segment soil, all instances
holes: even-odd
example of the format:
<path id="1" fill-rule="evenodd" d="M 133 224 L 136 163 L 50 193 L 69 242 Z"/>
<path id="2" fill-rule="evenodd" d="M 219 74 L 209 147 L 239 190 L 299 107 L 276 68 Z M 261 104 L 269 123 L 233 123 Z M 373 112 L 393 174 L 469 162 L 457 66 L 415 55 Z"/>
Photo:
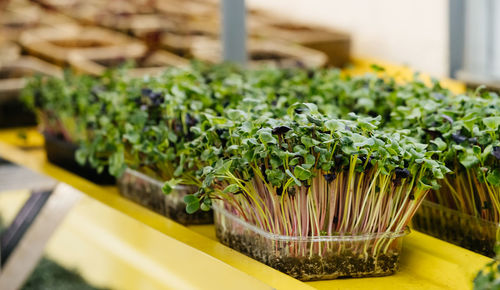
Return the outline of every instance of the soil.
<path id="1" fill-rule="evenodd" d="M 184 225 L 207 224 L 213 223 L 213 215 L 212 211 L 205 212 L 201 210 L 193 214 L 188 214 L 185 209 L 186 206 L 184 202 L 178 198 L 173 196 L 174 195 L 179 193 L 174 192 L 168 195 L 164 194 L 161 188 L 137 177 L 129 175 L 126 172 L 123 177 L 119 179 L 118 185 L 120 194 L 125 197 L 157 213 Z"/>
<path id="2" fill-rule="evenodd" d="M 360 256 L 347 248 L 339 254 L 337 251 L 328 253 L 322 256 L 317 255 L 309 256 L 284 256 L 279 253 L 279 250 L 272 253 L 268 251 L 270 240 L 268 243 L 262 244 L 260 239 L 252 235 L 236 235 L 228 231 L 225 231 L 216 223 L 216 236 L 222 243 L 240 252 L 265 264 L 297 279 L 304 281 L 355 277 L 362 277 L 385 276 L 395 273 L 399 267 L 399 253 L 393 252 L 389 252 L 385 254 L 379 254 L 376 258 Z"/>
<path id="3" fill-rule="evenodd" d="M 420 210 L 415 215 L 412 220 L 413 228 L 424 233 L 481 254 L 490 257 L 495 257 L 494 249 L 496 242 L 496 227 L 482 225 L 478 222 L 462 219 L 458 217 L 446 216 L 445 213 L 438 214 L 430 209 L 427 210 L 423 205 Z"/>

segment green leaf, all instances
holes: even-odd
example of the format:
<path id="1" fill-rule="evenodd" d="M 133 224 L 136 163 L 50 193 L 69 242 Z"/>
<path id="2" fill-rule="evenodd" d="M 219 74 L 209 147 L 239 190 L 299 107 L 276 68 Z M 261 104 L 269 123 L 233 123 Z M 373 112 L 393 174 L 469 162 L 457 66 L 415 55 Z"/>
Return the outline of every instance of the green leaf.
<path id="1" fill-rule="evenodd" d="M 238 191 L 239 190 L 239 186 L 236 184 L 231 184 L 227 186 L 226 187 L 223 191 L 223 193 L 234 193 Z"/>
<path id="2" fill-rule="evenodd" d="M 338 130 L 342 130 L 345 128 L 345 124 L 339 121 L 334 119 L 330 119 L 324 123 L 325 127 L 332 132 L 334 132 Z"/>
<path id="3" fill-rule="evenodd" d="M 308 164 L 314 165 L 316 163 L 316 159 L 314 155 L 310 154 L 307 154 L 305 158 L 305 163 Z"/>
<path id="4" fill-rule="evenodd" d="M 197 197 L 193 194 L 188 194 L 190 195 L 186 195 L 183 200 L 185 200 L 183 201 L 187 204 L 198 202 L 199 202 L 199 198 Z"/>
<path id="5" fill-rule="evenodd" d="M 211 206 L 205 203 L 202 203 L 200 207 L 202 211 L 209 211 L 211 208 Z"/>
<path id="6" fill-rule="evenodd" d="M 84 165 L 86 163 L 87 157 L 87 151 L 80 147 L 81 148 L 77 150 L 75 154 L 75 158 L 77 162 L 81 165 Z"/>
<path id="7" fill-rule="evenodd" d="M 274 186 L 280 186 L 284 180 L 286 176 L 284 172 L 282 170 L 278 169 L 271 169 L 273 170 L 267 169 L 266 172 L 265 172 L 270 183 Z"/>
<path id="8" fill-rule="evenodd" d="M 440 138 L 439 137 L 429 142 L 435 145 L 436 145 L 438 151 L 443 151 L 447 148 L 447 144 Z"/>
<path id="9" fill-rule="evenodd" d="M 162 187 L 162 191 L 166 194 L 170 194 L 173 190 L 178 183 L 179 185 L 180 180 L 172 179 L 170 180 L 165 182 Z"/>
<path id="10" fill-rule="evenodd" d="M 498 169 L 494 169 L 494 170 L 488 173 L 487 178 L 486 178 L 489 183 L 495 186 L 500 186 L 500 170 Z"/>
<path id="11" fill-rule="evenodd" d="M 309 148 L 311 147 L 319 144 L 320 142 L 308 136 L 302 136 L 301 139 L 302 144 L 303 144 L 307 147 L 305 148 Z"/>
<path id="12" fill-rule="evenodd" d="M 178 138 L 176 134 L 172 131 L 168 131 L 167 133 L 168 137 L 168 140 L 175 143 L 176 141 L 177 143 Z"/>
<path id="13" fill-rule="evenodd" d="M 482 120 L 485 125 L 492 130 L 496 130 L 500 125 L 500 117 L 485 117 L 487 118 L 483 118 Z"/>
<path id="14" fill-rule="evenodd" d="M 300 159 L 299 157 L 294 157 L 296 158 L 291 159 L 289 163 L 290 166 L 294 166 L 298 164 Z"/>
<path id="15" fill-rule="evenodd" d="M 271 132 L 264 131 L 260 133 L 260 137 L 263 143 L 267 144 L 271 143 L 272 144 L 276 144 L 277 142 L 276 138 L 273 136 Z"/>
<path id="16" fill-rule="evenodd" d="M 479 159 L 471 152 L 465 152 L 459 155 L 459 160 L 462 165 L 467 168 L 470 168 L 478 164 L 479 163 Z"/>
<path id="17" fill-rule="evenodd" d="M 312 175 L 311 171 L 308 170 L 300 166 L 296 166 L 294 169 L 294 175 L 300 180 L 308 180 Z"/>
<path id="18" fill-rule="evenodd" d="M 287 175 L 291 177 L 294 181 L 297 186 L 301 186 L 302 184 L 292 173 L 289 169 L 286 169 L 285 171 Z"/>
<path id="19" fill-rule="evenodd" d="M 385 71 L 385 68 L 376 64 L 371 64 L 370 67 L 373 71 L 377 72 L 381 72 Z"/>
<path id="20" fill-rule="evenodd" d="M 216 168 L 215 173 L 218 174 L 226 174 L 228 172 L 231 167 L 233 161 L 231 159 L 223 162 L 221 166 Z"/>
<path id="21" fill-rule="evenodd" d="M 136 144 L 140 139 L 140 134 L 136 132 L 130 132 L 128 133 L 123 135 L 123 137 L 129 141 L 133 144 Z"/>
<path id="22" fill-rule="evenodd" d="M 109 161 L 109 169 L 110 173 L 114 176 L 120 176 L 123 171 L 124 171 L 126 166 L 124 162 L 124 157 L 123 152 L 119 151 L 113 153 L 110 158 Z"/>
<path id="23" fill-rule="evenodd" d="M 190 203 L 186 205 L 186 211 L 188 214 L 192 214 L 196 212 L 200 207 L 200 203 L 198 202 L 192 202 L 194 203 Z"/>

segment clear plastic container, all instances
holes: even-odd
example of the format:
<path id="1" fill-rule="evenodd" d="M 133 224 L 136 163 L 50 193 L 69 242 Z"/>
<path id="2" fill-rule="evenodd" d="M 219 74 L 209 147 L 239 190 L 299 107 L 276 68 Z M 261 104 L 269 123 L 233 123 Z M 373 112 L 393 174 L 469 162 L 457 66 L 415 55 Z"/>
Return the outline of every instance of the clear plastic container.
<path id="1" fill-rule="evenodd" d="M 399 267 L 399 259 L 402 247 L 403 236 L 409 234 L 409 229 L 398 233 L 392 233 L 340 236 L 321 236 L 299 237 L 272 234 L 248 223 L 225 209 L 219 204 L 213 204 L 214 218 L 217 238 L 224 244 L 244 254 L 297 279 L 304 281 L 331 279 L 347 277 L 358 277 L 385 276 L 395 273 Z"/>
<path id="2" fill-rule="evenodd" d="M 451 209 L 435 203 L 425 200 L 413 218 L 412 223 L 414 229 L 443 240 L 473 251 L 491 257 L 495 257 L 494 249 L 500 228 L 500 225 L 477 217 L 462 213 L 456 210 Z"/>
<path id="3" fill-rule="evenodd" d="M 196 187 L 181 185 L 177 185 L 171 193 L 167 195 L 162 190 L 163 183 L 140 172 L 130 169 L 126 169 L 125 173 L 118 179 L 118 186 L 120 194 L 128 199 L 140 204 L 147 208 L 176 221 L 182 224 L 208 224 L 213 223 L 213 215 L 212 211 L 199 211 L 193 214 L 186 213 L 185 209 L 186 205 L 184 201 L 184 196 L 196 192 Z"/>

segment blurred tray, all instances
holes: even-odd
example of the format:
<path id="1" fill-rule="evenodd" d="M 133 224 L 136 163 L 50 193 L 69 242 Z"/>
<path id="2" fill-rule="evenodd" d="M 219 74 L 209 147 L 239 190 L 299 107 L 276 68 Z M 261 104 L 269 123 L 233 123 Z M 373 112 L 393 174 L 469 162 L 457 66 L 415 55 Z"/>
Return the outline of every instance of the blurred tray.
<path id="1" fill-rule="evenodd" d="M 255 24 L 251 32 L 252 34 L 265 39 L 275 40 L 279 40 L 297 44 L 313 49 L 321 51 L 328 56 L 328 65 L 339 67 L 346 65 L 350 59 L 350 52 L 351 40 L 349 34 L 339 31 L 307 24 L 302 24 L 271 15 L 259 15 L 257 19 L 259 24 Z"/>
<path id="2" fill-rule="evenodd" d="M 322 52 L 292 44 L 276 41 L 250 40 L 248 44 L 248 50 L 250 66 L 274 66 L 283 68 L 294 67 L 300 67 L 314 68 L 326 66 L 327 61 L 327 56 Z M 193 53 L 194 57 L 207 62 L 216 63 L 221 61 L 221 45 L 219 41 L 210 41 L 205 40 L 197 41 L 193 46 Z"/>
<path id="3" fill-rule="evenodd" d="M 101 75 L 107 69 L 117 67 L 131 61 L 135 61 L 135 67 L 126 72 L 132 77 L 140 77 L 146 75 L 152 75 L 160 73 L 170 66 L 183 66 L 188 64 L 188 60 L 168 52 L 159 50 L 152 52 L 148 51 L 145 46 L 136 49 L 125 51 L 122 54 L 113 52 L 105 53 L 104 52 L 98 55 L 82 52 L 77 52 L 70 55 L 69 60 L 72 67 L 77 71 L 83 73 L 95 75 Z"/>
<path id="4" fill-rule="evenodd" d="M 34 114 L 26 108 L 19 98 L 21 91 L 24 87 L 26 82 L 25 77 L 38 74 L 62 77 L 62 70 L 58 67 L 31 56 L 21 56 L 8 62 L 0 63 L 0 127 L 8 127 L 31 126 L 36 125 L 36 120 Z"/>

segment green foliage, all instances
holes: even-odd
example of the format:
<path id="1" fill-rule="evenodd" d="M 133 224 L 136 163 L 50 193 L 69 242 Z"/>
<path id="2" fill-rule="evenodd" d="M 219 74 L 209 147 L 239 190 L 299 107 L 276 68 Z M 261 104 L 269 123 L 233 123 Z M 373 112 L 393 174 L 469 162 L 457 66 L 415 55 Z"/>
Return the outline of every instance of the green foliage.
<path id="1" fill-rule="evenodd" d="M 158 77 L 130 78 L 121 70 L 111 71 L 98 78 L 66 74 L 64 79 L 37 77 L 30 80 L 23 95 L 26 103 L 36 111 L 44 130 L 81 145 L 75 157 L 81 163 L 88 162 L 99 170 L 106 168 L 113 174 L 119 176 L 127 166 L 166 182 L 163 191 L 170 192 L 174 182 L 200 186 L 198 203 L 203 210 L 208 206 L 213 188 L 229 182 L 226 194 L 238 194 L 238 188 L 255 177 L 263 177 L 270 186 L 283 189 L 296 185 L 307 186 L 319 174 L 333 174 L 353 165 L 357 173 L 375 166 L 383 175 L 393 175 L 397 168 L 409 169 L 411 176 L 422 176 L 417 183 L 422 188 L 438 188 L 437 181 L 448 173 L 449 169 L 482 171 L 485 177 L 479 180 L 497 186 L 499 182 L 498 165 L 500 156 L 499 137 L 500 104 L 497 94 L 477 92 L 473 94 L 455 96 L 435 82 L 430 87 L 417 79 L 401 84 L 389 77 L 372 74 L 352 77 L 343 75 L 337 70 L 268 69 L 246 70 L 230 65 L 212 66 L 196 63 L 186 68 L 170 68 Z M 382 73 L 382 68 L 374 66 L 375 72 Z M 189 210 L 199 209 L 192 204 Z"/>

